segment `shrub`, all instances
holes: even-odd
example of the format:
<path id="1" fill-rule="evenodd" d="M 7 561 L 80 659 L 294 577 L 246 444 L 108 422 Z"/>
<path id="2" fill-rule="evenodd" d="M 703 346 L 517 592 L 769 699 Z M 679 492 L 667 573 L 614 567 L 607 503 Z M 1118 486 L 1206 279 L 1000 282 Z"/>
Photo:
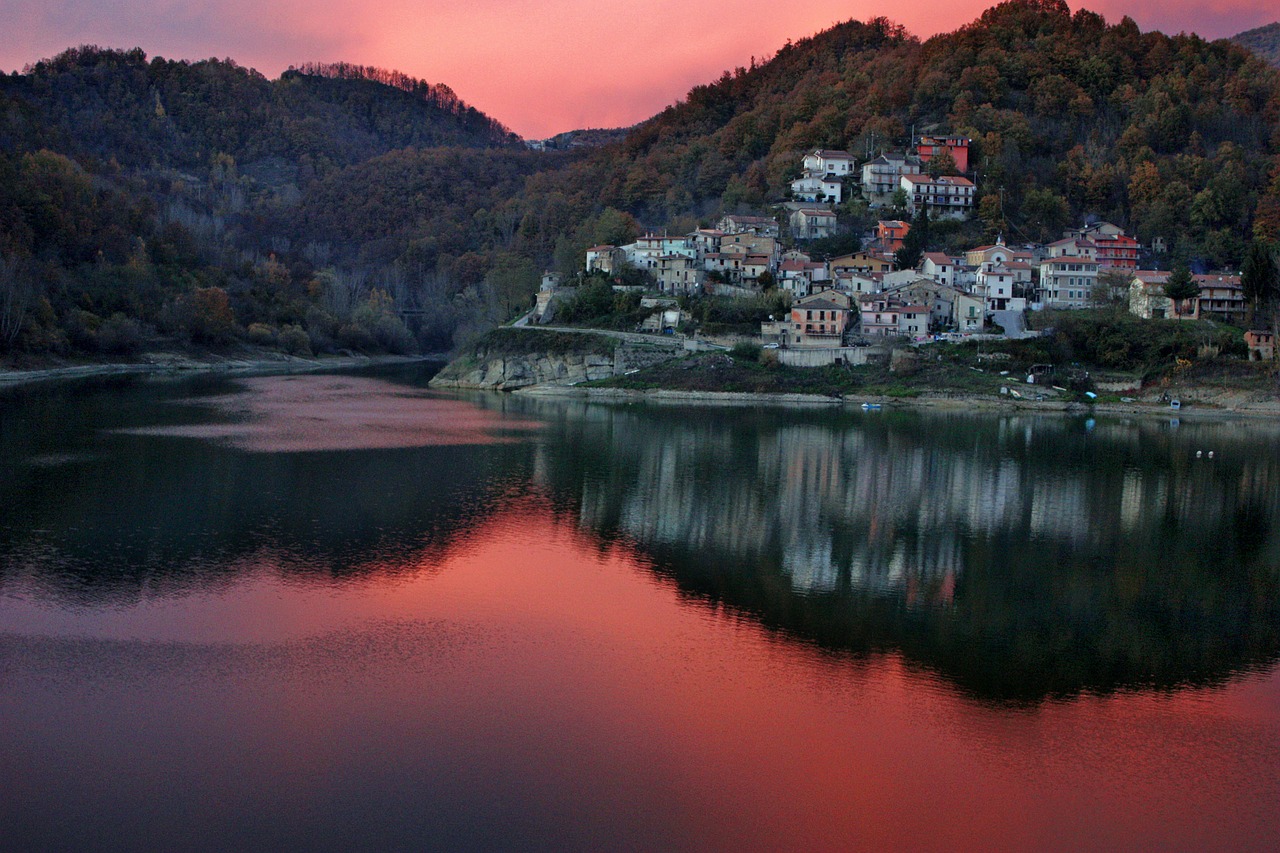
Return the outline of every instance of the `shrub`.
<path id="1" fill-rule="evenodd" d="M 279 345 L 287 353 L 297 356 L 308 357 L 312 355 L 310 339 L 306 331 L 300 325 L 287 325 L 281 331 L 279 337 Z"/>
<path id="2" fill-rule="evenodd" d="M 354 323 L 350 323 L 341 326 L 337 333 L 337 342 L 340 347 L 363 352 L 372 350 L 377 348 L 377 343 L 372 334 L 361 326 Z"/>
<path id="3" fill-rule="evenodd" d="M 141 349 L 145 336 L 141 324 L 135 319 L 120 313 L 115 313 L 100 325 L 97 334 L 97 347 L 103 353 L 126 355 L 135 353 Z"/>
<path id="4" fill-rule="evenodd" d="M 730 354 L 736 359 L 746 361 L 759 361 L 762 350 L 759 345 L 746 341 L 738 341 L 731 349 Z"/>
<path id="5" fill-rule="evenodd" d="M 247 330 L 247 335 L 250 342 L 256 345 L 263 346 L 271 346 L 276 343 L 277 337 L 275 330 L 269 325 L 262 323 L 251 323 Z"/>
<path id="6" fill-rule="evenodd" d="M 373 338 L 378 344 L 389 352 L 404 355 L 411 354 L 417 351 L 416 341 L 410 331 L 399 317 L 392 315 L 384 315 L 375 322 L 373 330 Z"/>

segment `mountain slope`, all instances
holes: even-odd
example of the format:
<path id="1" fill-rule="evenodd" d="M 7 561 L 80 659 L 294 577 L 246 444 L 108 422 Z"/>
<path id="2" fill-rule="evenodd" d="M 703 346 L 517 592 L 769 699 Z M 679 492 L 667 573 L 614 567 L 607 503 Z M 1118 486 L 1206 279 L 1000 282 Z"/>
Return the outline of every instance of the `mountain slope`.
<path id="1" fill-rule="evenodd" d="M 1237 34 L 1229 40 L 1252 51 L 1273 65 L 1280 68 L 1280 21 Z"/>
<path id="2" fill-rule="evenodd" d="M 1058 0 L 1020 0 L 995 7 L 969 26 L 922 43 L 885 21 L 849 22 L 787 47 L 764 66 L 728 73 L 637 128 L 621 146 L 596 159 L 602 200 L 654 222 L 685 212 L 761 204 L 783 196 L 804 150 L 816 147 L 845 148 L 856 153 L 907 145 L 912 129 L 958 132 L 974 139 L 971 157 L 994 226 L 1002 186 L 1006 217 L 1029 238 L 1044 238 L 1087 212 L 1117 220 L 1148 240 L 1156 235 L 1177 241 L 1185 252 L 1211 255 L 1214 263 L 1237 261 L 1250 229 L 1260 187 L 1266 187 L 1280 140 L 1280 77 L 1258 59 L 1226 41 L 1207 42 L 1196 36 L 1142 33 L 1129 18 L 1110 26 L 1097 14 L 1071 10 Z"/>
<path id="3" fill-rule="evenodd" d="M 30 107 L 41 119 L 38 126 L 10 127 L 8 133 L 34 138 L 66 153 L 116 161 L 125 167 L 163 166 L 189 168 L 205 165 L 214 154 L 228 154 L 242 164 L 273 157 L 347 165 L 400 148 L 457 145 L 472 147 L 514 147 L 520 140 L 495 121 L 458 100 L 451 90 L 393 73 L 347 65 L 314 65 L 288 71 L 274 82 L 229 60 L 183 61 L 149 60 L 141 50 L 110 50 L 90 46 L 73 49 L 33 65 L 26 74 L 0 77 L 0 94 Z M 0 149 L 10 146 L 0 135 Z"/>

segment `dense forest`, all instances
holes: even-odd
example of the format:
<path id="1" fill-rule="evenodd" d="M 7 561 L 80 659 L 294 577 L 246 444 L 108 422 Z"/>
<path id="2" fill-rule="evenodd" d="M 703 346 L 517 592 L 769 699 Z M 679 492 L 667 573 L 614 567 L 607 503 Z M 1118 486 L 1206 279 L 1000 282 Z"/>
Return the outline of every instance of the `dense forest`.
<path id="1" fill-rule="evenodd" d="M 1232 37 L 1232 41 L 1254 52 L 1273 65 L 1280 67 L 1280 21 L 1240 33 Z"/>
<path id="2" fill-rule="evenodd" d="M 906 145 L 913 131 L 967 134 L 979 189 L 978 214 L 970 224 L 933 230 L 952 249 L 1002 232 L 1014 239 L 1045 240 L 1090 214 L 1118 222 L 1145 243 L 1162 236 L 1174 259 L 1207 268 L 1239 268 L 1251 240 L 1280 238 L 1280 73 L 1236 43 L 1141 32 L 1130 18 L 1115 24 L 1056 0 L 1014 0 L 990 9 L 968 27 L 923 42 L 887 20 L 851 21 L 783 47 L 770 61 L 734 69 L 604 146 L 530 152 L 500 124 L 461 102 L 451 90 L 392 72 L 350 65 L 300 66 L 272 81 L 229 60 L 174 62 L 132 51 L 76 48 L 0 81 L 0 353 L 134 352 L 156 336 L 213 344 L 243 337 L 295 351 L 445 349 L 527 306 L 542 269 L 576 270 L 591 243 L 625 241 L 642 226 L 686 231 L 724 211 L 756 211 L 784 198 L 806 148 L 843 148 L 862 156 Z M 854 238 L 876 215 L 856 200 L 838 211 Z"/>

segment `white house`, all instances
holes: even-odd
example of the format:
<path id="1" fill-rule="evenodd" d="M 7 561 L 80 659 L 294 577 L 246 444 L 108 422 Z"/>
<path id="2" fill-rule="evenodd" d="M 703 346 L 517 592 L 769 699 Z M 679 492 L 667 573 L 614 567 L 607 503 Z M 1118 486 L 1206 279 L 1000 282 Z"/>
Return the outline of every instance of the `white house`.
<path id="1" fill-rule="evenodd" d="M 856 160 L 854 156 L 846 151 L 817 149 L 804 155 L 802 162 L 802 167 L 806 173 L 815 173 L 836 175 L 841 177 L 853 174 Z"/>
<path id="2" fill-rule="evenodd" d="M 832 175 L 813 173 L 807 173 L 791 182 L 791 189 L 793 197 L 798 200 L 808 202 L 827 202 L 837 204 L 841 202 L 843 189 L 841 178 Z"/>
<path id="3" fill-rule="evenodd" d="M 832 211 L 820 208 L 799 208 L 792 213 L 789 220 L 792 235 L 799 240 L 817 239 L 827 237 L 834 233 L 837 222 L 836 214 Z"/>
<path id="4" fill-rule="evenodd" d="M 913 216 L 922 208 L 926 209 L 932 219 L 963 219 L 968 217 L 974 205 L 975 189 L 973 182 L 966 178 L 955 176 L 941 176 L 936 179 L 924 174 L 904 174 L 900 179 L 900 186 L 907 195 L 908 209 Z"/>
<path id="5" fill-rule="evenodd" d="M 889 202 L 893 194 L 899 189 L 901 176 L 918 168 L 918 162 L 902 154 L 881 154 L 861 167 L 861 195 L 875 206 Z"/>

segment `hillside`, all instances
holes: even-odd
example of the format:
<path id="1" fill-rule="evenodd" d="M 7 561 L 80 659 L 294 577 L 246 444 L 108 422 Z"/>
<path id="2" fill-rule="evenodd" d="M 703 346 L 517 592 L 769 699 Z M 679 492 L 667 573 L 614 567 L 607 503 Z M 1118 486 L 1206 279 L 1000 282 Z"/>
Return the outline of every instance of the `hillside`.
<path id="1" fill-rule="evenodd" d="M 140 50 L 113 50 L 86 45 L 33 64 L 24 74 L 0 77 L 0 97 L 27 106 L 39 120 L 11 119 L 0 138 L 0 150 L 18 144 L 54 147 L 66 154 L 113 160 L 126 167 L 164 166 L 186 168 L 203 166 L 215 154 L 229 155 L 243 166 L 281 157 L 294 165 L 308 160 L 321 164 L 349 165 L 398 148 L 455 145 L 473 147 L 516 146 L 520 140 L 498 123 L 460 101 L 448 87 L 428 84 L 393 72 L 342 64 L 302 66 L 273 81 L 230 60 L 172 61 L 157 57 L 151 60 Z"/>
<path id="2" fill-rule="evenodd" d="M 1229 40 L 1252 51 L 1273 65 L 1280 68 L 1280 21 L 1237 34 Z"/>
<path id="3" fill-rule="evenodd" d="M 1117 222 L 1145 242 L 1163 236 L 1175 258 L 1214 268 L 1238 268 L 1251 237 L 1280 238 L 1280 73 L 1232 42 L 1143 32 L 1128 18 L 1114 24 L 1055 0 L 1017 0 L 992 8 L 966 28 L 922 41 L 886 20 L 850 21 L 788 45 L 766 62 L 729 71 L 604 147 L 536 152 L 441 86 L 358 65 L 302 66 L 273 81 L 229 61 L 173 62 L 130 51 L 77 48 L 0 81 L 0 282 L 15 282 L 17 297 L 0 306 L 0 353 L 126 351 L 151 334 L 213 341 L 247 333 L 314 349 L 447 348 L 525 307 L 543 269 L 577 270 L 592 243 L 625 241 L 641 224 L 680 233 L 724 211 L 760 210 L 783 198 L 804 150 L 824 146 L 866 155 L 906 145 L 913 131 L 969 135 L 979 194 L 976 220 L 935 233 L 954 248 L 1004 232 L 1015 239 L 1042 240 L 1090 214 Z M 877 215 L 855 201 L 838 211 L 854 235 Z"/>
<path id="4" fill-rule="evenodd" d="M 1268 187 L 1280 144 L 1280 77 L 1256 58 L 1228 42 L 1141 32 L 1129 18 L 1110 26 L 1100 16 L 1051 0 L 1021 0 L 996 6 L 968 27 L 921 42 L 887 21 L 849 22 L 786 47 L 765 65 L 728 72 L 634 130 L 622 145 L 597 158 L 574 179 L 595 181 L 602 201 L 655 223 L 686 213 L 760 205 L 782 197 L 804 151 L 821 146 L 860 153 L 905 145 L 912 130 L 955 132 L 973 138 L 970 161 L 977 165 L 982 208 L 990 231 L 1009 223 L 1029 239 L 1042 239 L 1089 212 L 1127 226 L 1144 240 L 1163 235 L 1183 254 L 1204 256 L 1210 265 L 1237 265 L 1260 201 L 1259 187 Z M 998 188 L 1003 187 L 1005 217 L 1000 217 Z"/>

